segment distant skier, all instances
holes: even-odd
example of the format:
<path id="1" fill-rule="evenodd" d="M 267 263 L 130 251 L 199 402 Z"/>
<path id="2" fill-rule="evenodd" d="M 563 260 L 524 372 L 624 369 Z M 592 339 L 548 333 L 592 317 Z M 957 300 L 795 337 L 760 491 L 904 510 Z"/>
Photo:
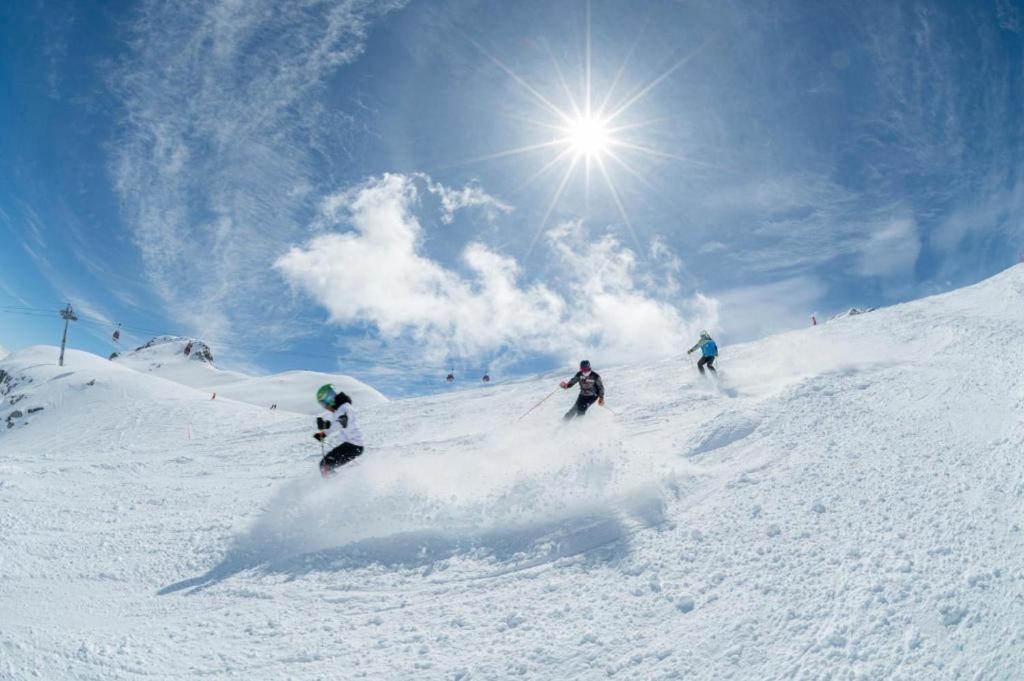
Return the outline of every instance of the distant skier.
<path id="1" fill-rule="evenodd" d="M 600 405 L 604 406 L 604 387 L 600 375 L 592 370 L 589 360 L 583 360 L 580 364 L 580 368 L 574 377 L 567 382 L 563 381 L 559 384 L 562 389 L 570 388 L 578 383 L 580 387 L 580 391 L 574 406 L 563 416 L 566 421 L 585 414 L 595 401 Z"/>
<path id="2" fill-rule="evenodd" d="M 698 342 L 689 350 L 687 354 L 691 354 L 698 349 L 701 349 L 701 358 L 698 362 L 697 366 L 701 374 L 705 373 L 704 367 L 706 366 L 713 372 L 718 373 L 713 364 L 718 354 L 717 345 L 706 330 L 701 330 Z"/>
<path id="3" fill-rule="evenodd" d="M 340 439 L 340 443 L 329 451 L 320 462 L 321 475 L 326 478 L 331 476 L 334 470 L 360 456 L 364 449 L 363 435 L 356 424 L 355 416 L 350 397 L 342 391 L 335 391 L 332 385 L 328 384 L 320 387 L 317 393 L 317 400 L 327 411 L 316 419 L 318 431 L 313 437 L 322 443 L 329 438 Z"/>

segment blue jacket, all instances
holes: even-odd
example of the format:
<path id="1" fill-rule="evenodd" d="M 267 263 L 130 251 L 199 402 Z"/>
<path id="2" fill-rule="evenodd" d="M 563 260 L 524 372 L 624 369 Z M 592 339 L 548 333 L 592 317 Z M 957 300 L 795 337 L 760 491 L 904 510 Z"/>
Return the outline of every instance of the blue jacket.
<path id="1" fill-rule="evenodd" d="M 699 347 L 703 357 L 718 357 L 718 351 L 717 344 L 709 337 L 707 338 L 702 338 L 691 348 L 689 352 L 695 351 Z"/>

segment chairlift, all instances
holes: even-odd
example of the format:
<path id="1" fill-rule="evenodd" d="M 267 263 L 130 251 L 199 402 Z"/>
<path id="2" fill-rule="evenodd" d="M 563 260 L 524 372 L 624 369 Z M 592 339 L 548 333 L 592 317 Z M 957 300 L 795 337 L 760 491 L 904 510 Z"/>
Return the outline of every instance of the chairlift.
<path id="1" fill-rule="evenodd" d="M 451 383 L 455 380 L 454 372 L 454 368 L 447 374 L 446 378 L 446 382 Z"/>
<path id="2" fill-rule="evenodd" d="M 119 342 L 120 336 L 120 331 L 121 323 L 117 323 L 117 327 L 113 332 L 112 336 L 112 340 L 115 342 Z"/>
<path id="3" fill-rule="evenodd" d="M 489 374 L 485 373 L 482 378 L 481 380 L 485 383 L 490 382 L 490 378 Z"/>

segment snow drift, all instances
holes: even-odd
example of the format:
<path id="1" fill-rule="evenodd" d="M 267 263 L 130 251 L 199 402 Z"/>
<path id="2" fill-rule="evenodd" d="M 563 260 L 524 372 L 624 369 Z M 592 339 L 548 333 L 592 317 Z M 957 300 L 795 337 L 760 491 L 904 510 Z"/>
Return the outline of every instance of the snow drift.
<path id="1" fill-rule="evenodd" d="M 722 350 L 720 382 L 703 379 L 681 358 L 642 367 L 602 367 L 610 407 L 562 426 L 572 396 L 561 392 L 523 420 L 517 418 L 556 385 L 560 375 L 436 397 L 357 406 L 370 445 L 364 457 L 325 483 L 314 469 L 321 453 L 306 416 L 230 401 L 81 353 L 70 353 L 64 370 L 52 366 L 52 347 L 16 352 L 0 364 L 18 385 L 1 396 L 0 419 L 24 405 L 44 406 L 0 434 L 0 677 L 137 678 L 143 675 L 370 678 L 1013 678 L 1024 663 L 1018 598 L 1024 573 L 1024 465 L 1019 458 L 1024 442 L 1024 267 L 1016 267 L 974 287 Z"/>

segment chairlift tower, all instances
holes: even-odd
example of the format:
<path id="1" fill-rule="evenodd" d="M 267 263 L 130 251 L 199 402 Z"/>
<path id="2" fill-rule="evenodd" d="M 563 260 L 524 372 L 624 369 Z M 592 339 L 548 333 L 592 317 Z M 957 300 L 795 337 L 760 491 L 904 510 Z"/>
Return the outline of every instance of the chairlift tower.
<path id="1" fill-rule="evenodd" d="M 59 361 L 59 366 L 63 367 L 64 361 L 64 353 L 66 344 L 69 322 L 78 320 L 78 318 L 75 314 L 70 303 L 68 303 L 65 308 L 60 311 L 60 315 L 65 321 L 65 325 L 61 345 Z"/>

